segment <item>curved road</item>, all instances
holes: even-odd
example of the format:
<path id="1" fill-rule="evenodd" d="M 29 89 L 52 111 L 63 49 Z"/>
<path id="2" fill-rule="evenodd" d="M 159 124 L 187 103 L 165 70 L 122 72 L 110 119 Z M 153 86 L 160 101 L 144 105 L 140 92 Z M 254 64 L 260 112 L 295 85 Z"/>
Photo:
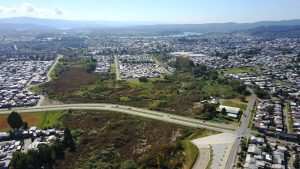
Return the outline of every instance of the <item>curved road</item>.
<path id="1" fill-rule="evenodd" d="M 221 132 L 227 132 L 234 133 L 236 126 L 226 124 L 222 124 L 209 122 L 204 121 L 177 115 L 150 110 L 139 108 L 129 106 L 110 104 L 92 104 L 86 103 L 88 104 L 68 104 L 58 105 L 44 106 L 40 106 L 24 108 L 16 108 L 11 110 L 3 109 L 0 110 L 0 114 L 8 114 L 12 111 L 18 111 L 19 113 L 47 111 L 56 110 L 78 109 L 85 110 L 103 110 L 117 112 L 134 115 L 162 121 L 178 124 L 186 126 L 206 129 Z"/>

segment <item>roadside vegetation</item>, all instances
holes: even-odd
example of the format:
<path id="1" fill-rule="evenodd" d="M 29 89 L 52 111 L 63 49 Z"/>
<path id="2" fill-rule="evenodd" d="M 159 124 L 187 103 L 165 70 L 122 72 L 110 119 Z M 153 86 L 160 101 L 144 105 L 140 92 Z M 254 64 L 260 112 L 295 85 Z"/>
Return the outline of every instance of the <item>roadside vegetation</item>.
<path id="1" fill-rule="evenodd" d="M 59 162 L 57 168 L 99 168 L 103 169 L 116 168 L 126 168 L 126 166 L 132 166 L 143 169 L 170 168 L 178 169 L 185 168 L 189 169 L 192 165 L 198 154 L 198 150 L 189 141 L 189 136 L 195 134 L 199 136 L 210 134 L 207 131 L 183 127 L 163 122 L 160 122 L 139 117 L 135 117 L 127 115 L 102 111 L 78 111 L 74 110 L 63 118 L 63 124 L 71 129 L 73 135 L 76 143 L 76 152 L 67 154 L 66 153 L 65 160 Z"/>
<path id="2" fill-rule="evenodd" d="M 63 61 L 63 59 L 59 59 L 59 60 L 55 66 L 50 73 L 51 80 L 52 79 L 57 79 L 63 72 L 68 70 L 69 68 L 69 64 L 68 66 L 67 62 Z"/>
<path id="3" fill-rule="evenodd" d="M 28 122 L 27 128 L 34 126 L 41 128 L 52 128 L 65 129 L 65 134 L 64 139 L 53 146 L 45 146 L 33 151 L 26 153 L 17 153 L 13 155 L 12 166 L 17 169 L 21 169 L 23 166 L 30 168 L 29 165 L 33 165 L 38 168 L 49 168 L 66 169 L 70 168 L 75 169 L 91 168 L 112 169 L 120 168 L 125 169 L 132 167 L 143 169 L 169 168 L 178 169 L 190 169 L 193 165 L 198 155 L 198 148 L 189 141 L 189 140 L 216 134 L 216 132 L 185 127 L 158 121 L 151 120 L 139 117 L 104 111 L 94 111 L 66 110 L 64 111 L 55 111 L 31 113 L 20 113 L 14 112 L 9 115 L 1 115 L 0 119 L 5 119 L 7 124 L 14 129 L 18 129 L 22 128 L 24 123 Z"/>
<path id="4" fill-rule="evenodd" d="M 176 114 L 199 118 L 212 119 L 216 114 L 213 112 L 205 112 L 213 115 L 207 115 L 203 114 L 203 106 L 195 106 L 195 103 L 199 103 L 200 101 L 209 99 L 211 96 L 219 98 L 230 99 L 245 97 L 248 93 L 245 85 L 235 80 L 222 78 L 216 70 L 211 70 L 204 65 L 194 65 L 188 58 L 180 58 L 173 63 L 178 70 L 173 74 L 168 74 L 158 78 L 142 78 L 134 80 L 115 80 L 114 74 L 105 75 L 96 73 L 86 73 L 84 66 L 85 61 L 79 60 L 69 62 L 70 68 L 66 71 L 57 79 L 41 86 L 43 92 L 47 93 L 51 99 L 56 99 L 65 103 L 87 102 L 110 103 L 118 104 L 122 104 L 151 109 Z"/>

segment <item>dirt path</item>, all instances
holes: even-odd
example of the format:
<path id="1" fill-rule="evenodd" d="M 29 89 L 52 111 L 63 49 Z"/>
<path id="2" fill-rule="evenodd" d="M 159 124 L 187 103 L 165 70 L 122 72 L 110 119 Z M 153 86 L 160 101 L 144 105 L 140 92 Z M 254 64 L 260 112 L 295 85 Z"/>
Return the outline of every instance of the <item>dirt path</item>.
<path id="1" fill-rule="evenodd" d="M 117 56 L 114 56 L 115 67 L 116 73 L 116 80 L 121 80 L 120 77 L 119 63 L 118 60 Z"/>

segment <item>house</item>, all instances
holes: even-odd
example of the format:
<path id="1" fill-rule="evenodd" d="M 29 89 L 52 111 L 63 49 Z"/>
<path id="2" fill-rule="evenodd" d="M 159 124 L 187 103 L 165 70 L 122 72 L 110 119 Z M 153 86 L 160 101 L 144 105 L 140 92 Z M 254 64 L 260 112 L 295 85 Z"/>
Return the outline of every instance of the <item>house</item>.
<path id="1" fill-rule="evenodd" d="M 247 152 L 251 154 L 260 155 L 261 155 L 262 152 L 260 148 L 256 145 L 249 145 Z"/>
<path id="2" fill-rule="evenodd" d="M 225 107 L 227 114 L 227 116 L 235 118 L 237 118 L 239 114 L 240 110 L 240 108 L 227 106 L 221 105 L 218 107 L 218 111 L 221 112 Z"/>

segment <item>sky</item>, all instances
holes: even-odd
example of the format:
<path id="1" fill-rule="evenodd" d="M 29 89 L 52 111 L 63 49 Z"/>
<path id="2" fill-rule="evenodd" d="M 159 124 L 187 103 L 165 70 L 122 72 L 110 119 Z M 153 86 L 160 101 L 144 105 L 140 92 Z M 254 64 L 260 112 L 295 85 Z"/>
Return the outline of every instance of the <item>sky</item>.
<path id="1" fill-rule="evenodd" d="M 48 18 L 75 20 L 99 20 L 122 21 L 150 22 L 163 23 L 176 23 L 180 24 L 187 23 L 203 23 L 238 22 L 240 23 L 271 20 L 273 21 L 295 19 L 300 19 L 300 0 L 0 0 L 0 18 L 17 17 L 25 16 L 29 17 Z"/>

